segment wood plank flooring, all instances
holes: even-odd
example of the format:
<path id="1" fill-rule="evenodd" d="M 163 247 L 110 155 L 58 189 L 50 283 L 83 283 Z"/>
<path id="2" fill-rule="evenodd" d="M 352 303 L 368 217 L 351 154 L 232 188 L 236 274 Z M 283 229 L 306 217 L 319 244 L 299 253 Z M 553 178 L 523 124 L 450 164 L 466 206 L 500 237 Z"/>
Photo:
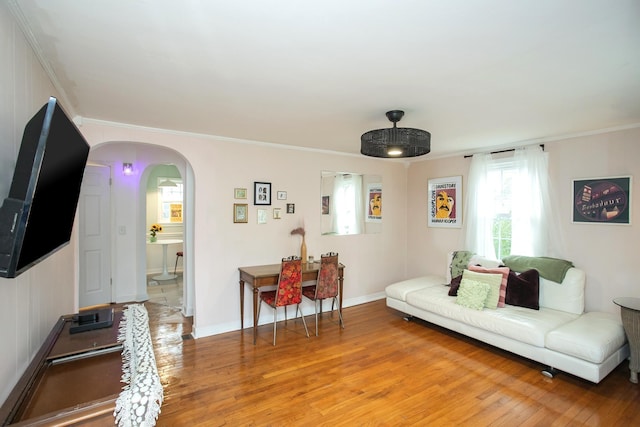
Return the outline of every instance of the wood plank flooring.
<path id="1" fill-rule="evenodd" d="M 191 325 L 174 308 L 147 302 L 158 368 L 164 388 L 165 398 L 157 426 L 440 426 L 640 426 L 640 386 L 629 382 L 628 361 L 624 362 L 598 385 L 560 372 L 553 380 L 540 375 L 541 365 L 419 320 L 405 321 L 400 312 L 387 308 L 383 300 L 344 309 L 345 330 L 339 328 L 336 315 L 325 313 L 320 321 L 320 337 L 315 337 L 313 316 L 306 317 L 311 336 L 306 339 L 301 319 L 278 323 L 277 345 L 272 347 L 272 325 L 259 326 L 258 344 L 253 346 L 251 329 L 197 339 L 190 339 Z"/>

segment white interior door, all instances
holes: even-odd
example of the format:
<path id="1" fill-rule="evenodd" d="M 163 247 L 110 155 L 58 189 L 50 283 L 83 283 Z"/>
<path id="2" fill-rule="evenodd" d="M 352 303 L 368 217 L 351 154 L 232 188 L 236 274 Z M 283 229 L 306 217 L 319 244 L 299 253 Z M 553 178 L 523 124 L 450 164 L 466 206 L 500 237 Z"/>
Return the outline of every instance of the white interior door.
<path id="1" fill-rule="evenodd" d="M 79 308 L 112 302 L 111 281 L 110 240 L 110 168 L 106 166 L 87 165 L 84 174 L 79 203 L 79 272 L 80 276 L 79 285 Z"/>

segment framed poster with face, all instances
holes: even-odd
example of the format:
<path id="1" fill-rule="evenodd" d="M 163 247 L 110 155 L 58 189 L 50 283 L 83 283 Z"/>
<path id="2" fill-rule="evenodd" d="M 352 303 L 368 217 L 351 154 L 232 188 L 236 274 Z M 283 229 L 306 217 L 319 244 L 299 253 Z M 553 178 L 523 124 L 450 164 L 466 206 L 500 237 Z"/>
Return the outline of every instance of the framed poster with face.
<path id="1" fill-rule="evenodd" d="M 428 195 L 427 199 L 428 227 L 459 228 L 462 226 L 462 208 L 461 204 L 462 196 L 462 176 L 448 177 L 428 180 Z"/>
<path id="2" fill-rule="evenodd" d="M 271 205 L 271 183 L 263 182 L 254 182 L 254 205 Z"/>
<path id="3" fill-rule="evenodd" d="M 367 191 L 367 198 L 368 202 L 367 211 L 366 222 L 373 222 L 382 223 L 382 183 L 377 183 L 375 184 L 368 184 Z"/>

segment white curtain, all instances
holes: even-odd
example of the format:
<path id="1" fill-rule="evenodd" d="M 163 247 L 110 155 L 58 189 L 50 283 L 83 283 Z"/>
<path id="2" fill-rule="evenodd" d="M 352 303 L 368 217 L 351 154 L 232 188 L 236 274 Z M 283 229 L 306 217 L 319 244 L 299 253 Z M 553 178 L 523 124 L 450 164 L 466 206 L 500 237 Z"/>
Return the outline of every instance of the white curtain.
<path id="1" fill-rule="evenodd" d="M 552 204 L 551 190 L 549 186 L 548 165 L 547 156 L 539 145 L 516 149 L 512 160 L 508 162 L 508 167 L 514 171 L 510 203 L 511 207 L 512 233 L 511 254 L 531 256 L 560 256 L 562 245 L 554 220 L 558 218 L 556 210 Z M 492 235 L 492 228 L 495 214 L 494 197 L 490 190 L 501 182 L 490 182 L 489 173 L 493 168 L 504 167 L 505 160 L 493 160 L 490 154 L 473 155 L 471 163 L 467 188 L 465 240 L 465 248 L 485 256 L 496 256 Z"/>
<path id="2" fill-rule="evenodd" d="M 466 200 L 463 218 L 465 218 L 465 249 L 486 257 L 495 258 L 495 252 L 492 235 L 492 229 L 493 219 L 495 214 L 494 209 L 493 198 L 489 181 L 489 170 L 492 160 L 490 154 L 477 154 L 472 157 L 467 183 Z"/>
<path id="3" fill-rule="evenodd" d="M 514 156 L 515 171 L 512 195 L 512 239 L 511 254 L 534 256 L 546 256 L 553 255 L 554 251 L 550 246 L 550 236 L 551 229 L 555 224 L 554 219 L 558 218 L 555 214 L 555 209 L 551 202 L 548 169 L 548 159 L 546 154 L 540 146 L 536 145 L 516 149 Z"/>

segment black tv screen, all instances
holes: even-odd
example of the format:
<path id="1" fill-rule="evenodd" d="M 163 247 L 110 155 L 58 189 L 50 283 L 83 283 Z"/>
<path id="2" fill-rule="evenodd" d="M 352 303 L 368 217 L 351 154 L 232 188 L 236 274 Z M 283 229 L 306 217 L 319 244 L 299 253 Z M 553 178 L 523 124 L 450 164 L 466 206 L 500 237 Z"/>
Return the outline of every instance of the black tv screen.
<path id="1" fill-rule="evenodd" d="M 35 265 L 69 243 L 74 222 L 82 180 L 89 152 L 89 145 L 75 125 L 68 117 L 55 98 L 51 97 L 47 103 L 26 124 L 8 196 L 0 208 L 0 277 L 13 278 Z"/>

